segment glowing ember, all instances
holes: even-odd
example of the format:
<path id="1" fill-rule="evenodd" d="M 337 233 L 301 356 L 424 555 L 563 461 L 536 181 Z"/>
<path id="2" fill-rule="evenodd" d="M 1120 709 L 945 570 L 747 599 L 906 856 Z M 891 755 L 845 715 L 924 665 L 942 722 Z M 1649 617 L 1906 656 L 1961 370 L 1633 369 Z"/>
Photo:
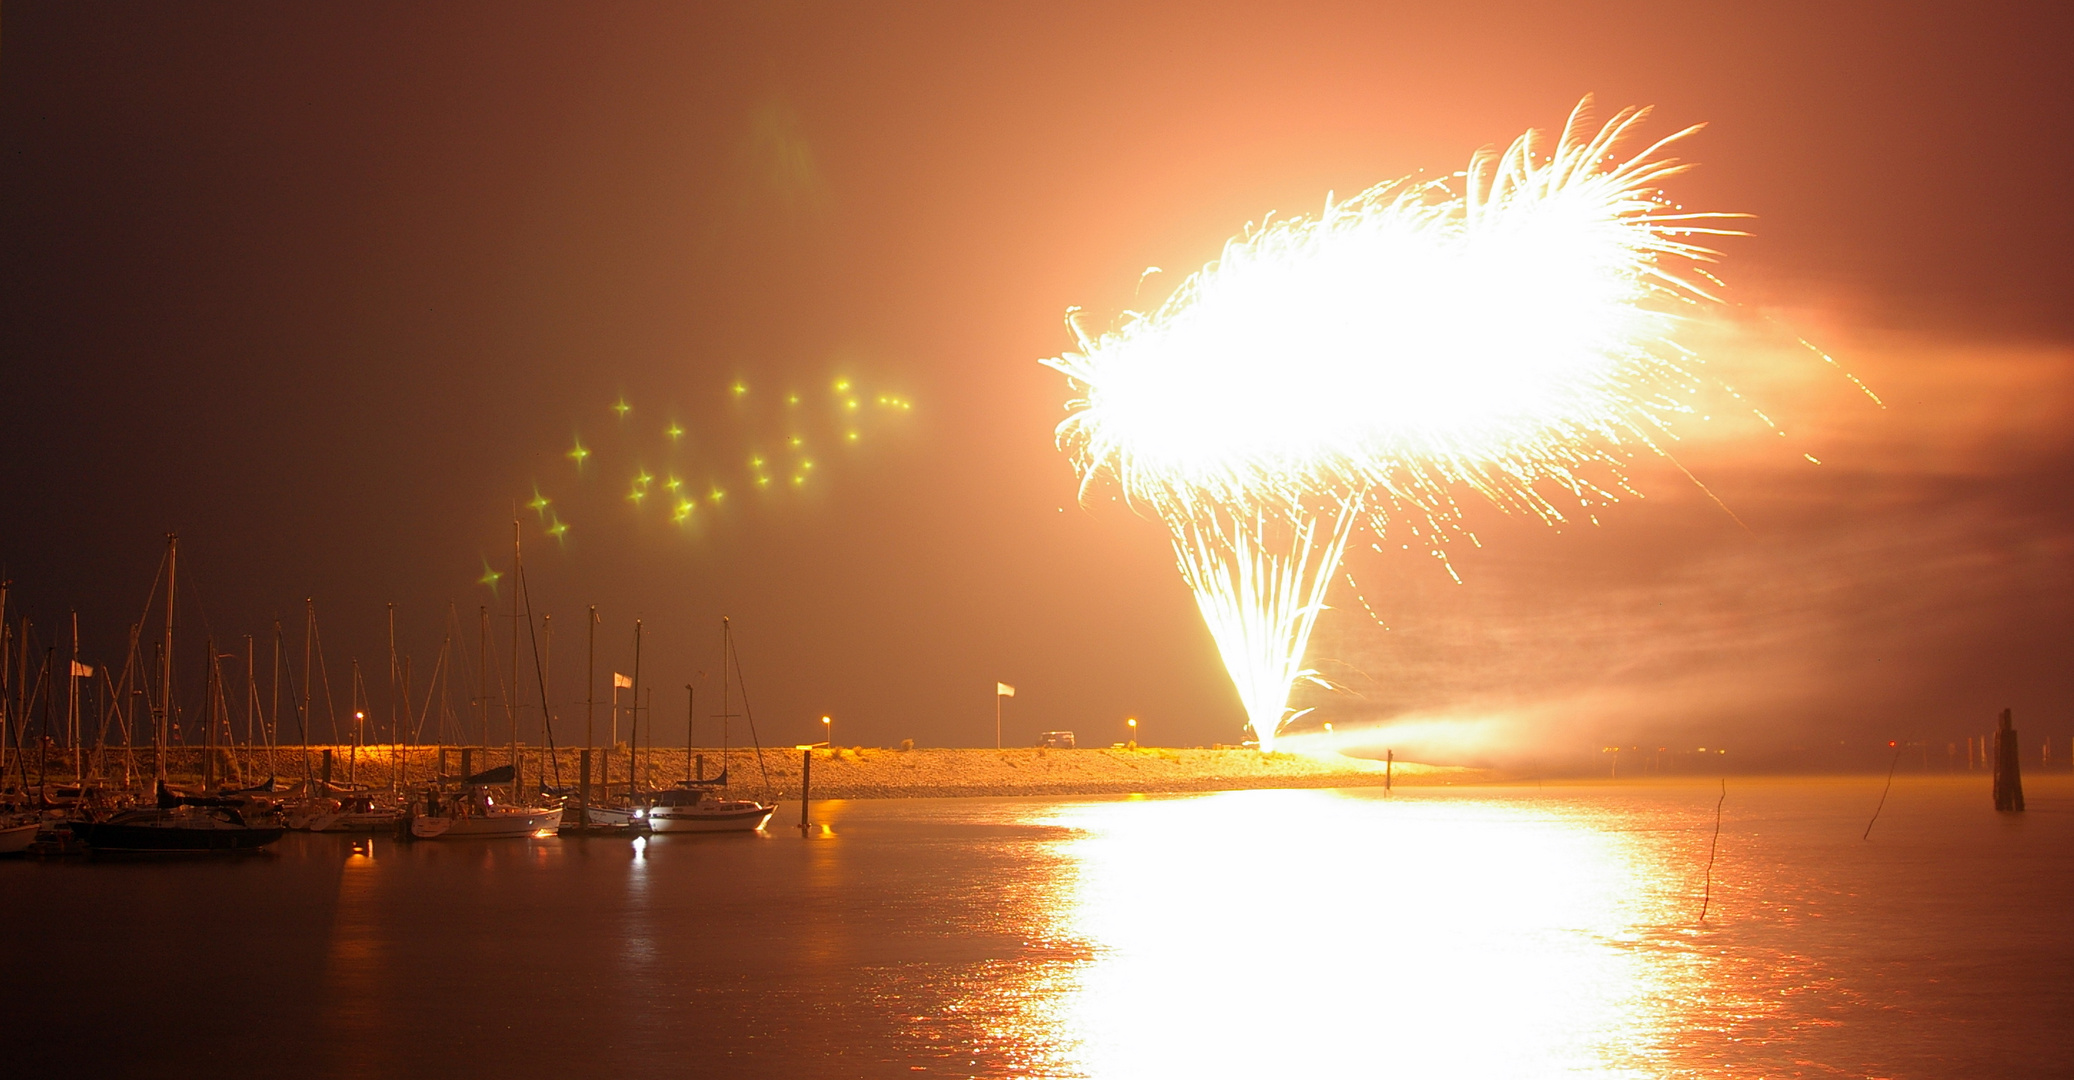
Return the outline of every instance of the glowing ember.
<path id="1" fill-rule="evenodd" d="M 1683 309 L 1709 300 L 1698 265 L 1714 255 L 1692 238 L 1733 233 L 1706 223 L 1734 215 L 1686 213 L 1664 200 L 1659 184 L 1689 167 L 1659 154 L 1691 127 L 1625 158 L 1614 155 L 1647 110 L 1624 109 L 1595 134 L 1586 134 L 1587 98 L 1552 145 L 1530 131 L 1501 154 L 1477 153 L 1467 171 L 1445 181 L 1385 183 L 1307 217 L 1269 223 L 1227 243 L 1221 259 L 1188 278 L 1159 309 L 1091 339 L 1069 315 L 1080 349 L 1044 362 L 1069 377 L 1081 394 L 1058 433 L 1088 486 L 1105 473 L 1170 525 L 1178 562 L 1216 641 L 1264 752 L 1282 726 L 1308 638 L 1352 530 L 1365 520 L 1381 536 L 1394 519 L 1433 549 L 1455 526 L 1459 487 L 1554 522 L 1563 515 L 1537 486 L 1548 482 L 1577 499 L 1605 495 L 1580 474 L 1587 464 L 1611 466 L 1638 447 L 1654 452 L 1662 423 L 1697 386 L 1673 337 Z"/>

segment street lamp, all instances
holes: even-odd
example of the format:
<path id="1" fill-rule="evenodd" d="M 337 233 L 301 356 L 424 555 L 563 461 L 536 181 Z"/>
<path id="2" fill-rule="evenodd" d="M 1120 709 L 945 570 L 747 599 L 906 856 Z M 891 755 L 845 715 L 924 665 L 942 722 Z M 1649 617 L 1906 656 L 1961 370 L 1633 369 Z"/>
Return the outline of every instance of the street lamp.
<path id="1" fill-rule="evenodd" d="M 832 717 L 825 715 L 820 719 L 824 726 L 824 744 L 829 745 L 832 749 L 832 743 L 830 740 L 832 729 Z"/>
<path id="2" fill-rule="evenodd" d="M 1139 722 L 1134 718 L 1127 718 L 1126 722 L 1129 729 L 1129 747 L 1135 749 L 1136 747 L 1136 730 Z"/>

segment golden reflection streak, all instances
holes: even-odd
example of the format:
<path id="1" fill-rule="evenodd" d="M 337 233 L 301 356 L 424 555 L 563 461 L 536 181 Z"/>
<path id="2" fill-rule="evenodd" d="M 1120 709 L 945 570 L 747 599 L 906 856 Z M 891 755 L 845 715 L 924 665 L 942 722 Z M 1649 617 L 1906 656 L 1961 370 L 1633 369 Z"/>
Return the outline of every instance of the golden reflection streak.
<path id="1" fill-rule="evenodd" d="M 387 941 L 381 927 L 376 894 L 379 887 L 376 838 L 355 839 L 341 869 L 333 923 L 322 978 L 323 1022 L 334 1030 L 329 1045 L 348 1059 L 336 1063 L 341 1073 L 385 1074 L 393 1064 L 392 1043 L 386 1036 L 379 1003 L 386 1001 L 383 984 L 388 970 Z"/>
<path id="2" fill-rule="evenodd" d="M 1081 833 L 1063 845 L 1077 868 L 1061 901 L 1058 932 L 1087 940 L 1095 956 L 1054 1000 L 1031 1002 L 1013 1023 L 1019 1037 L 1052 1044 L 1062 1059 L 1056 1074 L 1101 1077 L 1222 1077 L 1396 1075 L 1426 1077 L 1652 1076 L 1670 1024 L 1663 1002 L 1700 992 L 1699 957 L 1674 942 L 1668 949 L 1642 938 L 1676 921 L 1683 873 L 1628 834 L 1545 806 L 1310 791 L 1250 791 L 1199 797 L 1064 805 L 1050 822 Z"/>

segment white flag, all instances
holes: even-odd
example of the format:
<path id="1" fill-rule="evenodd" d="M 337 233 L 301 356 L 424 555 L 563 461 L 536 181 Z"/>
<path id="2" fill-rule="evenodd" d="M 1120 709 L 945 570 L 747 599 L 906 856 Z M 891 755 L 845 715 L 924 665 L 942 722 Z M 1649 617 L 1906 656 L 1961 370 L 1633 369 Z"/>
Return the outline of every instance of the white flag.
<path id="1" fill-rule="evenodd" d="M 630 689 L 634 686 L 631 677 L 615 672 L 613 674 L 613 688 L 626 688 Z"/>
<path id="2" fill-rule="evenodd" d="M 997 696 L 1006 697 L 1014 697 L 1016 692 L 1015 688 L 1009 684 L 1003 683 L 997 681 Z"/>
<path id="3" fill-rule="evenodd" d="M 75 661 L 71 661 L 71 675 L 79 677 L 91 677 L 94 673 L 94 668 L 90 665 Z"/>

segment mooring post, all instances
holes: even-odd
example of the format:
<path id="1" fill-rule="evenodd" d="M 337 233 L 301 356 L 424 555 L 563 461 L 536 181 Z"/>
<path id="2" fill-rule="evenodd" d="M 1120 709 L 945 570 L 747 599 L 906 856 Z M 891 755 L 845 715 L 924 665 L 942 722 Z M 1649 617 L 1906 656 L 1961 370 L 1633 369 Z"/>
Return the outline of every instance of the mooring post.
<path id="1" fill-rule="evenodd" d="M 1386 780 L 1385 787 L 1387 795 L 1392 789 L 1394 770 L 1394 749 L 1386 749 Z"/>
<path id="2" fill-rule="evenodd" d="M 1993 788 L 1995 806 L 1998 811 L 2022 812 L 2025 808 L 2020 776 L 2020 743 L 2018 733 L 2013 727 L 2012 710 L 2006 708 L 2000 713 L 1995 740 L 1995 766 Z"/>
<path id="3" fill-rule="evenodd" d="M 321 781 L 328 792 L 330 787 L 333 768 L 333 749 L 327 748 L 322 751 L 321 774 Z"/>
<path id="4" fill-rule="evenodd" d="M 799 827 L 803 835 L 807 832 L 809 825 L 810 785 L 811 761 L 812 748 L 803 748 L 801 807 L 801 817 Z"/>
<path id="5" fill-rule="evenodd" d="M 460 769 L 463 779 L 474 774 L 472 765 L 473 755 L 473 749 L 465 746 L 460 749 L 461 764 Z"/>
<path id="6" fill-rule="evenodd" d="M 579 826 L 588 827 L 590 823 L 588 819 L 588 807 L 591 800 L 591 749 L 585 748 L 579 752 L 579 789 L 578 822 Z"/>

